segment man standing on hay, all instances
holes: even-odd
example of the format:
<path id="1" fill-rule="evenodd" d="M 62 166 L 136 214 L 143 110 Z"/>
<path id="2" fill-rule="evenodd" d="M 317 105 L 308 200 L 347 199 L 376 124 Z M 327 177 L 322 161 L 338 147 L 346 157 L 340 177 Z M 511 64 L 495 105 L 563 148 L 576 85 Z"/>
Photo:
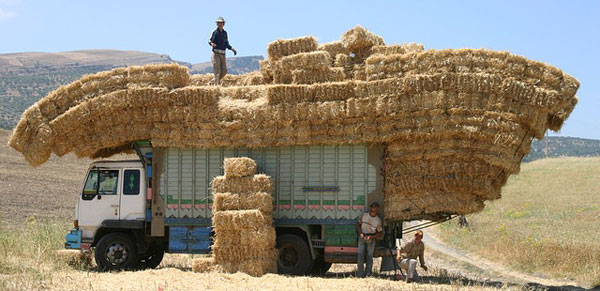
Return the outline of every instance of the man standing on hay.
<path id="1" fill-rule="evenodd" d="M 382 222 L 378 215 L 379 205 L 376 201 L 370 205 L 369 213 L 364 213 L 358 222 L 357 230 L 359 234 L 358 251 L 358 268 L 357 275 L 359 278 L 370 277 L 372 273 L 373 258 L 376 240 L 383 236 Z M 366 275 L 364 267 L 365 256 L 366 254 Z"/>
<path id="2" fill-rule="evenodd" d="M 423 233 L 420 229 L 415 232 L 415 238 L 411 241 L 404 245 L 397 253 L 397 259 L 400 263 L 400 267 L 407 272 L 406 278 L 406 282 L 409 283 L 413 281 L 418 279 L 418 274 L 416 270 L 417 258 L 419 259 L 420 264 L 422 268 L 426 271 L 428 270 L 424 260 L 424 244 L 422 241 Z"/>
<path id="3" fill-rule="evenodd" d="M 229 44 L 227 32 L 224 29 L 225 21 L 223 17 L 218 17 L 216 21 L 217 28 L 212 32 L 209 40 L 209 44 L 212 48 L 212 58 L 213 70 L 215 78 L 215 85 L 220 85 L 220 82 L 227 72 L 226 61 L 226 49 L 233 51 L 234 55 L 237 55 L 237 51 Z"/>

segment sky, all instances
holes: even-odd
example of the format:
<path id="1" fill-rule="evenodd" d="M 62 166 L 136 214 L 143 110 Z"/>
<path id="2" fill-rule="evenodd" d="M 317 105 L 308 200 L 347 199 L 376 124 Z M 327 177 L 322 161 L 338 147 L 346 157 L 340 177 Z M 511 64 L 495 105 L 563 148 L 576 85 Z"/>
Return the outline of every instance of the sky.
<path id="1" fill-rule="evenodd" d="M 133 1 L 0 0 L 0 53 L 23 52 L 54 52 L 87 49 L 108 49 L 135 50 L 166 54 L 176 60 L 194 63 L 209 61 L 211 52 L 207 42 L 217 16 L 224 16 L 231 43 L 241 56 L 266 55 L 267 44 L 277 39 L 313 35 L 321 42 L 337 41 L 343 32 L 357 25 L 361 25 L 384 38 L 387 45 L 414 42 L 425 44 L 425 49 L 462 48 L 483 48 L 506 51 L 550 64 L 577 78 L 582 83 L 578 93 L 579 102 L 571 116 L 557 135 L 600 139 L 600 82 L 598 49 L 600 45 L 600 1 L 375 1 L 308 1 L 176 1 Z"/>

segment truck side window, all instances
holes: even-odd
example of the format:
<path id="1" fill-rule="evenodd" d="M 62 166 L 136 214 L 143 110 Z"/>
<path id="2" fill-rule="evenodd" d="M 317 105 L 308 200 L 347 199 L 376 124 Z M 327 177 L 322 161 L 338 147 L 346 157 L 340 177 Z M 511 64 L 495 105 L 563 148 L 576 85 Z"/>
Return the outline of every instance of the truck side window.
<path id="1" fill-rule="evenodd" d="M 126 195 L 136 195 L 140 193 L 140 171 L 138 170 L 125 170 L 124 172 L 123 189 L 123 194 Z"/>
<path id="2" fill-rule="evenodd" d="M 119 170 L 101 170 L 99 175 L 100 181 L 99 190 L 99 194 L 104 195 L 117 195 L 118 178 Z"/>
<path id="3" fill-rule="evenodd" d="M 86 181 L 82 195 L 82 199 L 85 200 L 92 200 L 95 196 L 97 193 L 98 170 L 93 170 L 91 171 L 90 171 L 86 180 Z"/>
<path id="4" fill-rule="evenodd" d="M 100 170 L 96 169 L 89 172 L 82 195 L 82 200 L 92 200 L 97 194 L 104 195 L 117 195 L 118 178 L 119 170 Z"/>

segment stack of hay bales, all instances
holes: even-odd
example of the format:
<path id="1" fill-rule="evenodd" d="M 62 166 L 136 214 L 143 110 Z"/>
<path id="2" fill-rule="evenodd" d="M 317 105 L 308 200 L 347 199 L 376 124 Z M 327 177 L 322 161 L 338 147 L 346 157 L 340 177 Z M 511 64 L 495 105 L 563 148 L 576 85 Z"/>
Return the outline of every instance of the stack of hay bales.
<path id="1" fill-rule="evenodd" d="M 223 271 L 232 273 L 238 271 L 257 276 L 277 271 L 277 252 L 275 246 L 276 233 L 273 224 L 273 215 L 272 182 L 267 175 L 256 175 L 257 166 L 254 160 L 247 158 L 226 158 L 224 162 L 225 175 L 217 177 L 213 181 L 213 225 L 216 237 L 212 248 L 214 261 Z"/>
<path id="2" fill-rule="evenodd" d="M 465 214 L 482 209 L 484 201 L 498 198 L 508 176 L 519 171 L 521 158 L 528 152 L 533 138 L 541 139 L 547 130 L 559 130 L 577 103 L 576 93 L 580 82 L 555 67 L 504 52 L 476 49 L 425 50 L 419 44 L 385 45 L 382 38 L 361 27 L 357 27 L 343 34 L 340 41 L 319 46 L 313 37 L 279 40 L 268 45 L 269 58 L 260 62 L 261 72 L 224 78 L 225 87 L 203 86 L 212 79 L 210 75 L 189 77 L 184 67 L 166 65 L 119 69 L 90 76 L 58 89 L 27 110 L 12 135 L 10 145 L 22 153 L 33 166 L 46 161 L 52 152 L 60 156 L 72 151 L 80 157 L 104 156 L 132 149 L 130 142 L 137 140 L 150 140 L 155 147 L 276 147 L 300 145 L 335 145 L 365 143 L 380 143 L 386 147 L 385 182 L 386 220 L 410 219 L 431 214 Z M 214 180 L 217 193 L 241 196 L 232 203 L 244 204 L 242 195 L 224 178 Z M 239 185 L 238 190 L 246 191 L 249 187 Z M 248 183 L 245 176 L 239 183 Z"/>

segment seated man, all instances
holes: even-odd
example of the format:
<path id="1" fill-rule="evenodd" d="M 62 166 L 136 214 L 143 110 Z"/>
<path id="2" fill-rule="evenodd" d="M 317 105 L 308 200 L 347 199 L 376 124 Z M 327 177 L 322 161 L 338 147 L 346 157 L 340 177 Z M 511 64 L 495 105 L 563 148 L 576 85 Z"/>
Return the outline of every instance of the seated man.
<path id="1" fill-rule="evenodd" d="M 420 262 L 420 266 L 426 271 L 428 270 L 424 260 L 424 244 L 422 241 L 423 233 L 420 229 L 415 232 L 415 238 L 411 241 L 404 245 L 397 253 L 397 259 L 400 263 L 400 267 L 407 272 L 406 281 L 408 283 L 417 279 L 418 278 L 418 274 L 416 270 L 417 258 L 418 257 Z"/>

